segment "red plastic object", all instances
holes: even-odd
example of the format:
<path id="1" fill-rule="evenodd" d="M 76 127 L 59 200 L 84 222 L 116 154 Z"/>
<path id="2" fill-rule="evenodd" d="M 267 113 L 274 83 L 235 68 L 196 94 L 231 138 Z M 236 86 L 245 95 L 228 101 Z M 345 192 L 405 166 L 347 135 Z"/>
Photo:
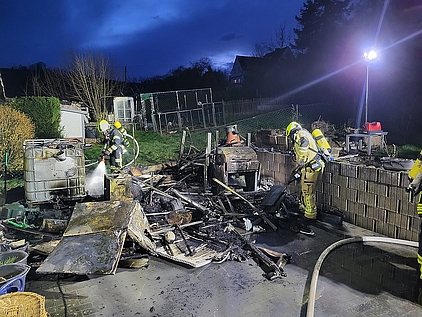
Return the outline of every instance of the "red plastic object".
<path id="1" fill-rule="evenodd" d="M 380 131 L 382 130 L 381 125 L 381 123 L 379 122 L 366 122 L 365 127 L 366 130 L 369 131 Z"/>

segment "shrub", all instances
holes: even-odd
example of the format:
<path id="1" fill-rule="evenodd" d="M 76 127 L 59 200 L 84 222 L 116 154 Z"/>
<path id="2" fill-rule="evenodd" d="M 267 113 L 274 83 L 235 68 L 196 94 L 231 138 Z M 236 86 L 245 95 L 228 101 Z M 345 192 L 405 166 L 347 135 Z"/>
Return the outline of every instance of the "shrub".
<path id="1" fill-rule="evenodd" d="M 35 126 L 35 137 L 40 139 L 61 138 L 62 134 L 62 130 L 60 126 L 60 120 L 61 116 L 60 109 L 60 100 L 54 97 L 23 97 L 14 99 L 9 103 L 13 108 L 24 113 L 29 117 L 30 117 Z"/>
<path id="2" fill-rule="evenodd" d="M 4 170 L 6 158 L 6 153 L 8 153 L 8 164 L 7 169 L 11 171 L 23 170 L 24 154 L 23 144 L 25 140 L 34 138 L 34 126 L 30 118 L 21 112 L 14 109 L 6 105 L 0 105 L 0 159 L 1 157 L 0 167 L 2 172 Z"/>

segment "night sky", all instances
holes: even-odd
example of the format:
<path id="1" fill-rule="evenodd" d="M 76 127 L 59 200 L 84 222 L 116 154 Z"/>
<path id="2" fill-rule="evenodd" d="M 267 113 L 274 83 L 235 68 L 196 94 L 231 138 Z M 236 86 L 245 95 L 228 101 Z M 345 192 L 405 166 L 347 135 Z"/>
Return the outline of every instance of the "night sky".
<path id="1" fill-rule="evenodd" d="M 214 67 L 220 69 L 230 69 L 236 55 L 252 55 L 255 51 L 255 44 L 263 42 L 267 43 L 275 40 L 276 30 L 285 25 L 290 33 L 297 25 L 295 17 L 303 6 L 304 0 L 114 0 L 0 0 L 0 28 L 1 32 L 0 49 L 0 67 L 27 66 L 40 62 L 44 63 L 49 67 L 65 67 L 71 54 L 83 51 L 100 52 L 112 60 L 116 74 L 123 74 L 126 66 L 127 78 L 142 78 L 163 75 L 180 66 L 188 67 L 193 63 L 204 57 L 210 58 Z"/>

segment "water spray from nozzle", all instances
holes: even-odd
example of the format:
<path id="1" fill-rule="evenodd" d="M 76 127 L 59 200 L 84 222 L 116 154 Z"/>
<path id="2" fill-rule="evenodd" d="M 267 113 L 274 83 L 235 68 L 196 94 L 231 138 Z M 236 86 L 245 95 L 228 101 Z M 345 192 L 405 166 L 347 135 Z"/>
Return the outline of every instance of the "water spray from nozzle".
<path id="1" fill-rule="evenodd" d="M 106 173 L 106 169 L 105 158 L 106 157 L 102 156 L 98 165 L 86 178 L 86 188 L 87 194 L 93 197 L 99 197 L 103 195 L 104 193 L 104 176 Z"/>

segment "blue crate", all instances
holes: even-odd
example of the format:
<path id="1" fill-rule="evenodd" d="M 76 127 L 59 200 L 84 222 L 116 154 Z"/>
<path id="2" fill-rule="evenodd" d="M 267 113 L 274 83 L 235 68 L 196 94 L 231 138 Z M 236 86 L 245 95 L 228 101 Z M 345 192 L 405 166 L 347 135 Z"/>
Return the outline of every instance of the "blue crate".
<path id="1" fill-rule="evenodd" d="M 0 275 L 5 281 L 0 281 L 0 296 L 8 293 L 17 292 L 23 292 L 25 288 L 25 284 L 26 276 L 29 271 L 31 267 L 25 264 L 21 263 L 16 263 L 12 264 L 8 264 L 0 266 Z"/>

